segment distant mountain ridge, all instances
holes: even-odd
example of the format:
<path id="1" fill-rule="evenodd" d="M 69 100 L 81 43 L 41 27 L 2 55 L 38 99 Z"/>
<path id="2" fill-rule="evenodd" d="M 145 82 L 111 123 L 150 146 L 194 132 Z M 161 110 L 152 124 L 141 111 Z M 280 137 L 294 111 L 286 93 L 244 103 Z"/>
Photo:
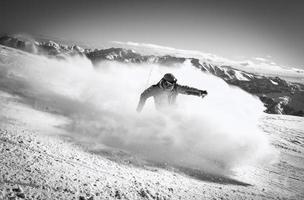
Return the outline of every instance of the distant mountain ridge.
<path id="1" fill-rule="evenodd" d="M 210 62 L 193 57 L 186 57 L 170 55 L 156 56 L 158 55 L 142 55 L 131 49 L 119 48 L 95 49 L 85 49 L 79 46 L 75 45 L 70 46 L 61 44 L 51 41 L 45 41 L 39 42 L 33 39 L 20 38 L 6 35 L 0 38 L 0 44 L 35 54 L 40 54 L 62 58 L 67 55 L 78 55 L 85 56 L 95 64 L 101 61 L 116 61 L 126 63 L 153 63 L 173 67 L 177 64 L 181 64 L 188 61 L 192 66 L 197 68 L 204 72 L 209 73 L 221 78 L 229 84 L 232 85 L 237 86 L 250 93 L 258 96 L 267 108 L 264 112 L 278 114 L 284 114 L 300 116 L 304 116 L 304 85 L 299 83 L 293 83 L 278 77 L 267 76 L 238 69 L 230 65 L 216 65 Z"/>

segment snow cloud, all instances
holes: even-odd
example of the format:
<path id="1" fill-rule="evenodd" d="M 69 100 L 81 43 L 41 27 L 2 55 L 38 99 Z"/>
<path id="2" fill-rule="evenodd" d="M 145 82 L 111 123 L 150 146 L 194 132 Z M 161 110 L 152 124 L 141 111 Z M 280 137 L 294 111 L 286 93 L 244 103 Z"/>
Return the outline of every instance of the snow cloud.
<path id="1" fill-rule="evenodd" d="M 223 173 L 232 169 L 246 165 L 269 162 L 273 157 L 274 153 L 265 135 L 258 127 L 258 121 L 264 109 L 263 104 L 255 97 L 238 88 L 229 86 L 221 79 L 204 73 L 194 68 L 187 63 L 171 68 L 155 65 L 145 65 L 125 64 L 113 62 L 102 62 L 94 67 L 89 60 L 83 57 L 70 57 L 63 60 L 50 59 L 45 57 L 26 54 L 11 53 L 1 68 L 0 74 L 1 78 L 0 88 L 9 92 L 20 95 L 24 102 L 33 106 L 38 104 L 40 109 L 45 108 L 45 111 L 59 114 L 69 118 L 69 123 L 61 126 L 76 140 L 92 144 L 97 144 L 130 152 L 149 160 L 219 172 Z M 148 100 L 144 109 L 140 114 L 135 111 L 139 98 L 140 93 L 148 86 L 157 82 L 167 72 L 173 73 L 177 78 L 179 83 L 207 90 L 209 94 L 203 99 L 193 96 L 178 96 L 178 106 L 173 110 L 163 113 L 155 110 L 152 99 Z"/>

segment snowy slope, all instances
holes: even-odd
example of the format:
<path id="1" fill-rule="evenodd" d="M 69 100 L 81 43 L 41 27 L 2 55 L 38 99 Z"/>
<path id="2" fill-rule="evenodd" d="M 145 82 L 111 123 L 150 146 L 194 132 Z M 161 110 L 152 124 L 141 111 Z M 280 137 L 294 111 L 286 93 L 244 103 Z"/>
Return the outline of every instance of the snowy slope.
<path id="1" fill-rule="evenodd" d="M 30 199 L 165 199 L 304 199 L 304 164 L 304 134 L 303 130 L 304 124 L 303 118 L 289 116 L 271 115 L 266 114 L 261 120 L 260 127 L 271 140 L 273 145 L 280 154 L 276 162 L 271 165 L 244 168 L 236 171 L 234 175 L 216 175 L 193 169 L 181 169 L 163 164 L 153 164 L 121 150 L 110 149 L 99 147 L 93 152 L 87 150 L 96 144 L 88 143 L 78 143 L 72 139 L 71 134 L 58 128 L 67 122 L 66 118 L 35 110 L 18 102 L 18 96 L 14 96 L 1 92 L 0 97 L 0 130 L 1 134 L 0 153 L 0 168 L 1 172 L 0 181 L 0 198 L 19 196 Z"/>

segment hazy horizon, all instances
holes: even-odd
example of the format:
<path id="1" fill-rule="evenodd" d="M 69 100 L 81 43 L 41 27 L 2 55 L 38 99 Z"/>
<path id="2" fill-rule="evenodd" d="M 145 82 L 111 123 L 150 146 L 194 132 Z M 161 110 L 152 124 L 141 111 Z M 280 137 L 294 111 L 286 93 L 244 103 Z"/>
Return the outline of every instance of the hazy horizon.
<path id="1" fill-rule="evenodd" d="M 289 1 L 278 1 L 159 1 L 62 1 L 1 1 L 1 13 L 0 21 L 2 25 L 0 31 L 4 33 L 25 33 L 37 35 L 44 35 L 87 44 L 98 47 L 112 41 L 146 43 L 172 47 L 179 49 L 195 50 L 220 56 L 233 60 L 266 59 L 274 62 L 278 65 L 300 68 L 304 69 L 303 59 L 304 47 L 304 41 L 302 37 L 304 33 L 304 28 L 302 20 L 304 16 L 303 10 L 304 4 L 299 1 Z"/>

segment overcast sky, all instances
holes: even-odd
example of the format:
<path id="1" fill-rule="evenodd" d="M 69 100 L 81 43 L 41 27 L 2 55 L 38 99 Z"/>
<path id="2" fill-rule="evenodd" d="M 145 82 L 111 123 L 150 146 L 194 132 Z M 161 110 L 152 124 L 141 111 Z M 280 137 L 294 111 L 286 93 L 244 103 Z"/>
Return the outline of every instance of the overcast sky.
<path id="1" fill-rule="evenodd" d="M 46 1 L 41 0 L 37 1 L 26 0 L 22 1 L 8 0 L 0 0 L 0 33 L 24 33 L 45 35 L 92 44 L 98 46 L 102 45 L 109 41 L 130 41 L 142 43 L 150 43 L 182 49 L 196 50 L 238 60 L 259 57 L 268 58 L 280 64 L 304 69 L 304 1 L 264 0 L 265 1 L 253 0 L 227 1 L 229 0 L 195 1 L 188 0 L 182 1 L 159 0 L 147 1 L 143 0 L 139 1 L 116 0 L 106 1 L 56 1 L 52 0 Z"/>

